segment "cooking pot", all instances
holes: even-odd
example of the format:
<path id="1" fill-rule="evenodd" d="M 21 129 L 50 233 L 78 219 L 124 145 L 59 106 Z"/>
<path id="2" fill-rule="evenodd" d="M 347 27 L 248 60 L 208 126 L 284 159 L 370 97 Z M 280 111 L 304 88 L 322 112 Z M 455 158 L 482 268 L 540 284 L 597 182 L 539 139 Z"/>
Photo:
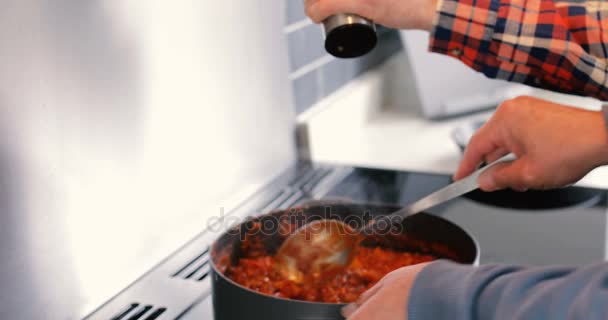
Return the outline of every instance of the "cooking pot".
<path id="1" fill-rule="evenodd" d="M 317 219 L 338 219 L 344 221 L 366 223 L 366 219 L 390 214 L 400 207 L 389 205 L 328 202 L 324 203 L 314 203 L 286 210 L 276 211 L 250 219 L 226 232 L 215 241 L 211 248 L 212 291 L 215 320 L 243 320 L 247 319 L 272 320 L 304 319 L 327 320 L 339 320 L 344 319 L 339 312 L 345 304 L 312 302 L 287 299 L 265 295 L 239 285 L 224 274 L 226 267 L 239 261 L 241 245 L 246 235 L 250 233 L 254 224 L 264 226 L 264 232 L 257 232 L 255 236 L 262 242 L 266 251 L 271 254 L 275 253 L 287 235 L 281 231 L 277 221 L 288 216 L 300 226 Z M 383 236 L 376 236 L 364 241 L 363 245 L 378 245 L 403 250 L 420 251 L 465 264 L 477 264 L 479 260 L 479 248 L 473 237 L 460 227 L 440 217 L 422 213 L 403 220 L 394 226 L 400 234 L 389 233 Z M 424 249 L 420 247 L 420 243 L 425 243 Z"/>

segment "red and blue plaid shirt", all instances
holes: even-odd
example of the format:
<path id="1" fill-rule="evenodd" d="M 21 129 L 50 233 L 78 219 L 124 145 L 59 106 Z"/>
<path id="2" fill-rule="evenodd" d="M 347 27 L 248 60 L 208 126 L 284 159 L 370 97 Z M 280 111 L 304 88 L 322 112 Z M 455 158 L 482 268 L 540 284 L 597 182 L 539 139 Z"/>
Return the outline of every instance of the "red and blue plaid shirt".
<path id="1" fill-rule="evenodd" d="M 589 96 L 608 101 L 608 0 L 441 0 L 431 39 L 430 50 L 455 57 L 488 77 L 523 83 L 556 91 Z"/>

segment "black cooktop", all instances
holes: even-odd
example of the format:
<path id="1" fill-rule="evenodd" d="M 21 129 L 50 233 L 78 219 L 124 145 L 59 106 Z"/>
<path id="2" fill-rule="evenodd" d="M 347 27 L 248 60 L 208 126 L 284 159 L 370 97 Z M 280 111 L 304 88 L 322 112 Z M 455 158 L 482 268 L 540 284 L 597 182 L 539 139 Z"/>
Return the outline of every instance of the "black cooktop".
<path id="1" fill-rule="evenodd" d="M 607 221 L 606 190 L 577 187 L 571 187 L 563 189 L 550 191 L 535 191 L 523 193 L 504 191 L 492 193 L 474 192 L 428 211 L 433 214 L 439 215 L 460 225 L 473 234 L 481 248 L 481 264 L 496 262 L 535 265 L 562 264 L 584 264 L 606 259 Z M 325 197 L 332 198 L 348 199 L 359 202 L 399 204 L 404 205 L 410 203 L 451 182 L 451 177 L 442 175 L 358 168 L 333 188 Z"/>

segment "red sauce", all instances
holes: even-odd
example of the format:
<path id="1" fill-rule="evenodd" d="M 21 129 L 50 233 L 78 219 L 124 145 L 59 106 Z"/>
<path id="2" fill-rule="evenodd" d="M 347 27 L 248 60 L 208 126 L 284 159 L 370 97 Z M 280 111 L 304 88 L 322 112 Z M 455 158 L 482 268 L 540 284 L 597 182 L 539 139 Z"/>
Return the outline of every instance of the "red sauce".
<path id="1" fill-rule="evenodd" d="M 261 241 L 247 239 L 241 243 L 241 257 L 236 265 L 228 266 L 225 271 L 226 275 L 243 286 L 267 295 L 299 300 L 334 303 L 347 303 L 355 301 L 364 292 L 371 287 L 387 274 L 402 267 L 435 260 L 439 258 L 430 253 L 429 247 L 424 247 L 416 252 L 411 252 L 380 247 L 373 247 L 361 246 L 357 251 L 355 258 L 349 267 L 339 273 L 318 279 L 309 279 L 303 283 L 299 284 L 284 278 L 274 267 L 274 262 L 272 254 L 267 253 Z M 419 247 L 422 242 L 411 239 Z M 431 246 L 431 250 L 438 246 Z"/>
<path id="2" fill-rule="evenodd" d="M 273 257 L 269 255 L 253 258 L 241 258 L 236 266 L 228 267 L 226 274 L 236 282 L 246 287 L 264 294 L 291 299 L 322 302 L 339 303 L 347 303 L 355 301 L 361 294 L 372 286 L 388 273 L 402 267 L 422 263 L 438 259 L 432 255 L 406 252 L 398 252 L 390 249 L 361 247 L 350 266 L 338 274 L 319 280 L 310 279 L 302 284 L 298 284 L 284 278 L 275 270 Z"/>

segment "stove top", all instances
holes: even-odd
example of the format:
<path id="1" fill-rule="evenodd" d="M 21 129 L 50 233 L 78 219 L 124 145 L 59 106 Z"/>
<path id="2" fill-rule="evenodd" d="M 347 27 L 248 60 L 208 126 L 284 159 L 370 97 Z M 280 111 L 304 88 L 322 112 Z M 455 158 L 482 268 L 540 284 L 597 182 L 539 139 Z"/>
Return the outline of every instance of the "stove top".
<path id="1" fill-rule="evenodd" d="M 602 190 L 578 187 L 571 187 L 560 190 L 520 193 L 509 191 L 493 193 L 474 192 L 430 210 L 430 213 L 441 216 L 456 223 L 471 233 L 478 241 L 481 251 L 481 263 L 508 263 L 532 265 L 566 264 L 577 265 L 606 260 L 607 255 L 606 248 L 607 220 L 606 191 Z M 389 203 L 406 205 L 450 183 L 451 177 L 442 175 L 367 169 L 355 169 L 352 173 L 329 192 L 328 196 L 352 199 L 356 201 Z"/>
<path id="2" fill-rule="evenodd" d="M 503 192 L 488 194 L 476 192 L 434 208 L 428 212 L 455 222 L 473 235 L 479 243 L 481 254 L 481 264 L 494 263 L 504 263 L 534 265 L 564 264 L 577 265 L 606 260 L 607 218 L 606 190 L 571 187 L 557 191 L 524 193 Z M 450 183 L 451 177 L 443 175 L 359 168 L 341 168 L 322 166 L 294 168 L 240 206 L 232 215 L 243 217 L 276 209 L 283 209 L 312 200 L 325 199 L 337 199 L 344 201 L 406 205 Z M 161 319 L 213 319 L 209 284 L 206 275 L 209 269 L 207 246 L 219 235 L 219 231 L 203 233 L 91 315 L 91 319 L 143 319 L 153 312 L 145 310 L 164 310 Z M 196 277 L 181 277 L 191 273 Z M 141 313 L 140 318 L 132 317 Z"/>

